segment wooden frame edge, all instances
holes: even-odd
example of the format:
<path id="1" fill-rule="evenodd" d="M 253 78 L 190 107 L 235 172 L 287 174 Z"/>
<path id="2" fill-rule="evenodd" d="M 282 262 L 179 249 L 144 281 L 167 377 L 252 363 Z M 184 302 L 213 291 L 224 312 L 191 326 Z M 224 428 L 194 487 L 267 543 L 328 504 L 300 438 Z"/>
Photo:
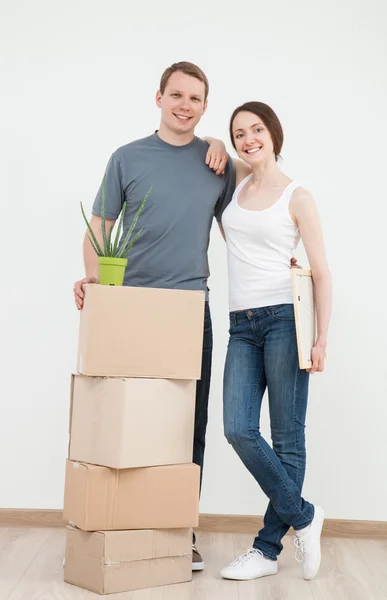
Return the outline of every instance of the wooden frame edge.
<path id="1" fill-rule="evenodd" d="M 9 527 L 13 526 L 22 527 L 30 526 L 35 527 L 64 527 L 68 524 L 63 518 L 63 511 L 52 509 L 12 509 L 2 508 L 0 512 L 0 527 Z M 387 539 L 387 521 L 370 521 L 358 520 L 326 519 L 323 528 L 323 535 L 329 537 L 356 538 Z M 255 516 L 241 515 L 201 514 L 198 531 L 237 533 L 249 533 L 255 536 L 263 524 L 263 517 Z"/>
<path id="2" fill-rule="evenodd" d="M 292 291 L 295 317 L 296 335 L 297 343 L 299 366 L 300 369 L 306 369 L 311 368 L 312 364 L 311 360 L 304 359 L 302 348 L 302 344 L 300 330 L 300 318 L 298 301 L 297 292 L 297 277 L 302 276 L 307 276 L 312 278 L 312 271 L 309 269 L 304 269 L 292 268 L 291 273 Z"/>

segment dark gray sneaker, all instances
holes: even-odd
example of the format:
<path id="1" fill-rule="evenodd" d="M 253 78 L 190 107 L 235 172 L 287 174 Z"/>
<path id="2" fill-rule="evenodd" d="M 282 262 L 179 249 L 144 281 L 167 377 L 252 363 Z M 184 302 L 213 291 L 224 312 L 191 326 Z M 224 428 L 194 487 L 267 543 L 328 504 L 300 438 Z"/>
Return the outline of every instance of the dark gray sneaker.
<path id="1" fill-rule="evenodd" d="M 193 545 L 192 548 L 192 571 L 200 571 L 204 569 L 204 562 L 202 558 L 195 545 Z"/>

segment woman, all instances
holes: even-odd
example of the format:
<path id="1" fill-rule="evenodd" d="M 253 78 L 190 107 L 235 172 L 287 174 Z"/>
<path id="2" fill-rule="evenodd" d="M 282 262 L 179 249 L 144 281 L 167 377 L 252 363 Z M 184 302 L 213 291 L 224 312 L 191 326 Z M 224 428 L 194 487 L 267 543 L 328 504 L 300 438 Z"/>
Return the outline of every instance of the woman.
<path id="1" fill-rule="evenodd" d="M 308 394 L 309 373 L 323 370 L 331 303 L 331 283 L 317 210 L 311 194 L 280 171 L 277 162 L 283 144 L 283 131 L 277 116 L 269 106 L 259 102 L 249 102 L 237 108 L 231 117 L 230 126 L 231 141 L 242 161 L 235 161 L 237 173 L 237 186 L 232 200 L 222 215 L 222 227 L 227 244 L 229 275 L 230 333 L 224 376 L 224 430 L 227 439 L 270 500 L 264 519 L 264 525 L 254 541 L 251 549 L 222 570 L 221 575 L 229 579 L 251 579 L 277 573 L 277 557 L 283 548 L 281 540 L 291 526 L 295 530 L 294 542 L 297 548 L 296 557 L 302 563 L 304 579 L 312 579 L 317 573 L 321 561 L 320 539 L 324 516 L 323 510 L 302 498 L 301 493 L 305 473 L 306 457 L 304 432 Z M 290 260 L 301 236 L 304 244 L 314 279 L 317 315 L 317 340 L 312 352 L 312 368 L 307 370 L 299 370 L 291 281 Z M 261 436 L 259 423 L 262 398 L 268 388 L 272 448 Z"/>

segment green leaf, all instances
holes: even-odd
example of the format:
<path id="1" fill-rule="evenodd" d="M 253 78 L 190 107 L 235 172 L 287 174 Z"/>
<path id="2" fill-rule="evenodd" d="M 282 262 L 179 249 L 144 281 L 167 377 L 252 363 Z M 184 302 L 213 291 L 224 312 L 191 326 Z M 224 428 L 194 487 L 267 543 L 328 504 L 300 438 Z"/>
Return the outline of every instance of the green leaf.
<path id="1" fill-rule="evenodd" d="M 138 238 L 141 233 L 143 229 L 142 227 L 136 234 L 133 239 L 129 242 L 127 246 L 122 246 L 117 257 L 118 258 L 122 258 L 126 257 L 126 256 Z"/>
<path id="2" fill-rule="evenodd" d="M 112 226 L 109 231 L 107 241 L 108 246 L 109 250 L 109 256 L 113 256 L 112 249 L 112 242 L 111 244 L 112 232 L 114 227 Z"/>
<path id="3" fill-rule="evenodd" d="M 116 256 L 119 241 L 121 228 L 122 228 L 123 224 L 124 217 L 126 209 L 126 200 L 123 204 L 123 205 L 118 226 L 112 251 L 112 256 Z"/>
<path id="4" fill-rule="evenodd" d="M 102 200 L 101 219 L 102 217 L 101 225 L 103 242 L 104 248 L 104 252 L 105 256 L 109 256 L 109 249 L 107 241 L 106 226 L 106 170 L 105 172 L 102 184 Z"/>
<path id="5" fill-rule="evenodd" d="M 88 233 L 88 238 L 94 250 L 98 256 L 102 256 L 98 250 L 89 234 Z"/>
<path id="6" fill-rule="evenodd" d="M 144 208 L 146 201 L 150 194 L 153 187 L 154 186 L 151 186 L 143 200 L 134 218 L 129 230 L 126 235 L 122 243 L 122 248 L 126 248 L 128 244 L 133 231 L 137 223 L 138 219 L 142 212 Z"/>
<path id="7" fill-rule="evenodd" d="M 88 229 L 95 245 L 95 247 L 93 246 L 94 249 L 99 256 L 103 256 L 103 252 L 99 244 L 91 227 L 85 214 L 83 207 L 82 202 L 80 202 L 82 214 Z"/>

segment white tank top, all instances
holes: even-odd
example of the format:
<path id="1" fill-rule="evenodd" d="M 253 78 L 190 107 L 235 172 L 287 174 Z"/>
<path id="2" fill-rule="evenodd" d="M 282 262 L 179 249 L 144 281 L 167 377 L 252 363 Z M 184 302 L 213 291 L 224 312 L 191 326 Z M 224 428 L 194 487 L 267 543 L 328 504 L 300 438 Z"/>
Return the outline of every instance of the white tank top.
<path id="1" fill-rule="evenodd" d="M 290 217 L 289 206 L 292 193 L 300 185 L 294 181 L 287 186 L 276 203 L 269 208 L 255 211 L 242 208 L 238 203 L 238 195 L 243 186 L 252 178 L 250 173 L 237 187 L 230 203 L 223 213 L 222 224 L 225 233 L 227 245 L 229 289 L 229 310 L 235 311 L 287 303 L 293 303 L 290 261 L 300 238 L 298 227 Z"/>

